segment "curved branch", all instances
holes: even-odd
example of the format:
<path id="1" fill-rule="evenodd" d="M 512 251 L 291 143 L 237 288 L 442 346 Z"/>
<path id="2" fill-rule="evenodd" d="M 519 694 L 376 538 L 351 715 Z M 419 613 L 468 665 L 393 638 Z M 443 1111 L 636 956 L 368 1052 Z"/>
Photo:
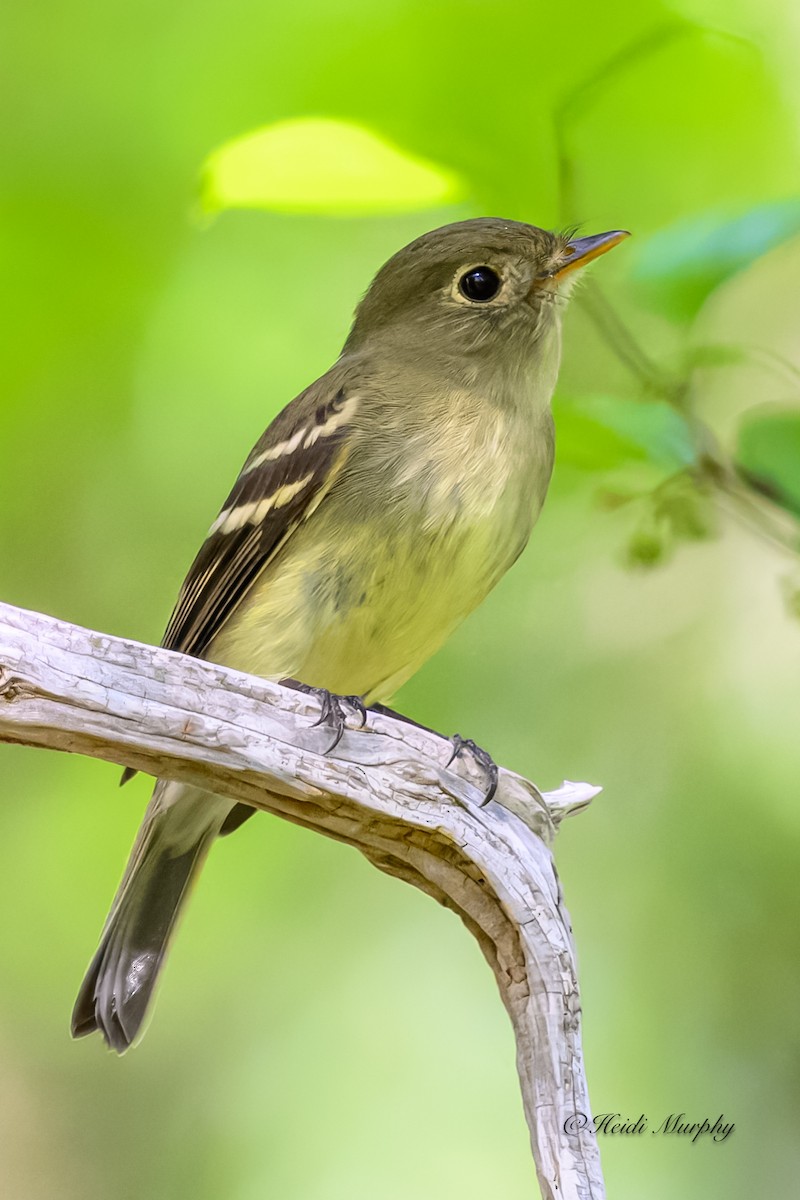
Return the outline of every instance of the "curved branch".
<path id="1" fill-rule="evenodd" d="M 561 819 L 585 807 L 599 789 L 575 783 L 545 794 L 516 774 L 501 768 L 496 799 L 481 808 L 481 790 L 468 760 L 445 767 L 452 746 L 436 734 L 372 713 L 365 729 L 347 730 L 333 753 L 324 753 L 331 733 L 312 726 L 320 707 L 313 697 L 207 662 L 70 625 L 0 603 L 0 740 L 86 754 L 225 794 L 354 846 L 381 870 L 415 885 L 458 914 L 476 937 L 493 970 L 516 1033 L 518 1073 L 543 1200 L 602 1200 L 604 1192 L 597 1145 L 592 1126 L 581 1051 L 578 987 L 570 925 L 549 848 Z"/>

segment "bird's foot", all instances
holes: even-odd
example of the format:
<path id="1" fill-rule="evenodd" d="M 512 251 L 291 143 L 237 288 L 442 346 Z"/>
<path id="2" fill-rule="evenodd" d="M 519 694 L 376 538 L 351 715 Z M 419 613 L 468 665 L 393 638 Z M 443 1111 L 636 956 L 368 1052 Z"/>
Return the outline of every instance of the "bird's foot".
<path id="1" fill-rule="evenodd" d="M 493 798 L 496 792 L 498 784 L 498 767 L 489 753 L 470 739 L 466 739 L 456 734 L 449 739 L 453 747 L 453 751 L 447 765 L 452 764 L 456 759 L 468 754 L 483 774 L 485 787 L 485 792 L 481 807 L 489 803 Z"/>
<path id="2" fill-rule="evenodd" d="M 359 728 L 363 728 L 367 720 L 367 711 L 360 697 L 351 695 L 345 696 L 336 695 L 325 689 L 286 680 L 285 682 L 302 693 L 314 696 L 320 703 L 320 716 L 311 727 L 324 726 L 333 732 L 333 740 L 323 753 L 329 753 L 339 744 L 347 726 L 348 717 L 356 713 L 360 718 Z"/>
<path id="3" fill-rule="evenodd" d="M 480 806 L 488 804 L 493 798 L 496 792 L 498 783 L 498 767 L 488 752 L 470 739 L 465 739 L 457 733 L 448 739 L 453 748 L 452 753 L 446 765 L 450 766 L 455 760 L 465 754 L 469 754 L 483 774 L 485 783 L 485 794 Z M 438 732 L 409 718 L 395 710 L 379 704 L 372 704 L 370 710 L 399 720 L 405 723 L 440 736 Z"/>

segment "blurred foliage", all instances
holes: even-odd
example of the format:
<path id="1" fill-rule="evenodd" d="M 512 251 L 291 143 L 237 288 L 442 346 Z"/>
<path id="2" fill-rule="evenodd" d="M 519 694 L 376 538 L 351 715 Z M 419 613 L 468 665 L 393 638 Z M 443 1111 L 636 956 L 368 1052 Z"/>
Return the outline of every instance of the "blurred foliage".
<path id="1" fill-rule="evenodd" d="M 529 552 L 396 703 L 420 720 L 486 744 L 500 761 L 547 785 L 583 777 L 606 786 L 590 811 L 565 826 L 556 849 L 579 948 L 590 1089 L 596 1111 L 714 1119 L 722 1111 L 737 1130 L 724 1145 L 607 1138 L 602 1148 L 610 1196 L 672 1200 L 675 1196 L 789 1194 L 797 1169 L 798 22 L 788 0 L 628 0 L 599 17 L 588 2 L 299 0 L 286 8 L 252 0 L 6 6 L 0 252 L 4 264 L 0 597 L 105 630 L 158 641 L 187 563 L 265 421 L 331 362 L 377 266 L 424 229 L 483 213 L 586 229 L 628 228 L 636 235 L 599 265 L 566 316 L 564 362 L 556 405 L 560 455 L 549 500 Z M 0 1192 L 17 1200 L 531 1196 L 534 1186 L 513 1065 L 513 1045 L 490 975 L 463 929 L 422 895 L 392 884 L 351 852 L 264 817 L 214 849 L 167 973 L 155 1020 L 143 1046 L 120 1063 L 91 1042 L 72 1044 L 65 1033 L 76 989 L 148 795 L 146 779 L 116 792 L 117 771 L 99 763 L 3 747 Z M 464 199 L 408 212 L 407 174 L 363 217 L 332 216 L 347 171 L 304 213 L 224 211 L 212 222 L 196 222 L 201 166 L 225 148 L 302 118 L 357 127 L 402 158 L 462 184 Z M 324 189 L 321 159 L 301 186 Z"/>
<path id="2" fill-rule="evenodd" d="M 695 463 L 696 455 L 691 430 L 686 420 L 666 403 L 660 400 L 644 404 L 620 396 L 596 396 L 592 394 L 569 401 L 557 400 L 554 407 L 558 417 L 559 447 L 561 461 L 583 466 L 587 469 L 606 471 L 631 459 L 645 459 L 666 470 L 676 470 Z"/>
<path id="3" fill-rule="evenodd" d="M 690 319 L 713 290 L 728 277 L 770 249 L 800 232 L 800 199 L 790 199 L 752 208 L 738 216 L 730 217 L 724 212 L 702 213 L 682 220 L 656 233 L 645 242 L 630 274 L 639 294 L 655 309 L 673 317 Z"/>
<path id="4" fill-rule="evenodd" d="M 750 480 L 767 495 L 789 511 L 800 516 L 800 408 L 765 412 L 758 408 L 748 414 L 740 429 L 737 457 L 738 464 Z"/>
<path id="5" fill-rule="evenodd" d="M 313 212 L 349 216 L 430 208 L 462 198 L 463 186 L 453 173 L 405 154 L 372 132 L 349 122 L 303 118 L 279 122 L 230 141 L 210 155 L 203 168 L 202 204 L 208 211 L 253 207 L 286 212 Z"/>

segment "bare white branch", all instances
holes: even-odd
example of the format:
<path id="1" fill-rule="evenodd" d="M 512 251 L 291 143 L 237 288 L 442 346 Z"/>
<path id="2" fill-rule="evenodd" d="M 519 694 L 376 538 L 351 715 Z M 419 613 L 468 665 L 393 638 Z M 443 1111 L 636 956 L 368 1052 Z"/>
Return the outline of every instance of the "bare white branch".
<path id="1" fill-rule="evenodd" d="M 575 783 L 544 794 L 517 774 L 501 769 L 496 799 L 481 808 L 482 791 L 468 759 L 446 766 L 452 747 L 443 737 L 373 713 L 364 729 L 348 729 L 334 752 L 326 753 L 331 731 L 312 725 L 320 713 L 317 700 L 266 681 L 167 651 L 83 629 L 0 603 L 0 740 L 86 754 L 225 794 L 357 847 L 377 867 L 418 887 L 458 914 L 476 937 L 495 975 L 517 1039 L 517 1066 L 543 1200 L 604 1200 L 604 1187 L 592 1124 L 581 1050 L 579 997 L 571 929 L 549 847 L 562 818 L 584 808 L 599 789 Z"/>

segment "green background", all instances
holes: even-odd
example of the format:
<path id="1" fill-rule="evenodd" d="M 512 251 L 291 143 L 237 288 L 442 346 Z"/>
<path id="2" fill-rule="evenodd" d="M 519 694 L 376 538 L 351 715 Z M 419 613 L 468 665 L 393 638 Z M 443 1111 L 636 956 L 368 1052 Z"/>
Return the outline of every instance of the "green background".
<path id="1" fill-rule="evenodd" d="M 158 642 L 183 574 L 245 455 L 269 418 L 336 357 L 354 305 L 381 261 L 411 237 L 446 220 L 481 214 L 635 231 L 593 274 L 639 343 L 718 437 L 796 497 L 800 491 L 796 432 L 800 372 L 798 166 L 800 25 L 792 4 L 695 0 L 617 4 L 334 0 L 48 3 L 6 6 L 2 79 L 0 598 L 102 630 Z M 682 419 L 617 353 L 578 300 L 568 315 L 557 407 L 559 458 L 550 498 L 529 550 L 483 606 L 397 699 L 418 720 L 475 737 L 502 762 L 550 788 L 566 777 L 604 784 L 603 795 L 561 831 L 556 855 L 579 947 L 587 1066 L 593 1110 L 659 1123 L 671 1112 L 736 1122 L 724 1145 L 658 1136 L 601 1139 L 609 1195 L 621 1200 L 789 1194 L 797 1178 L 798 1038 L 797 902 L 800 628 L 785 600 L 797 583 L 797 558 L 736 521 L 727 503 L 703 502 L 681 529 L 657 516 L 650 490 L 693 455 Z M 67 1035 L 70 1008 L 149 793 L 146 778 L 117 791 L 118 770 L 95 761 L 0 747 L 0 1194 L 11 1199 L 348 1200 L 536 1195 L 507 1019 L 479 950 L 449 913 L 371 868 L 354 852 L 264 816 L 215 848 L 181 930 L 148 1037 L 123 1060 Z M 273 120 L 305 114 L 353 119 L 463 176 L 467 199 L 455 209 L 356 219 L 250 211 L 197 219 L 197 181 L 204 158 L 223 142 Z M 675 543 L 655 570 L 631 569 L 629 560 L 660 556 Z M 645 497 L 617 506 L 597 498 L 639 490 Z"/>

